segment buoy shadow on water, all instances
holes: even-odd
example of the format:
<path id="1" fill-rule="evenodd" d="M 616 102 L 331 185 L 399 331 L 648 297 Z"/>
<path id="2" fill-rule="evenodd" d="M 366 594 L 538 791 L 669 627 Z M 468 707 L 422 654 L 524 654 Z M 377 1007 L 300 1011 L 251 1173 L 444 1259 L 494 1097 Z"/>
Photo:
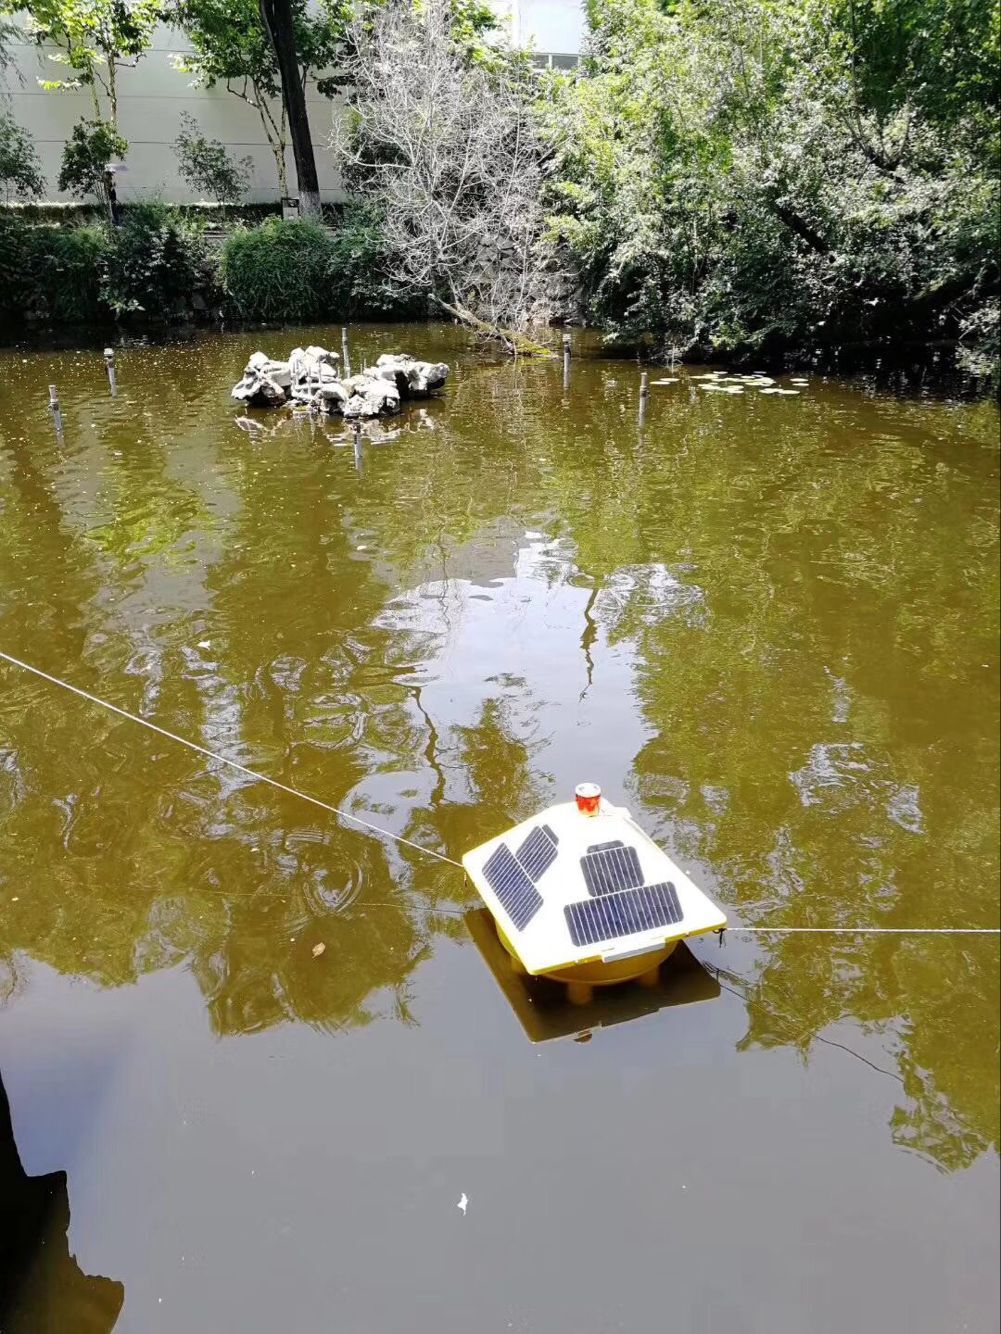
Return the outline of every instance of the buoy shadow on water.
<path id="1" fill-rule="evenodd" d="M 539 1043 L 567 1037 L 584 1038 L 593 1032 L 648 1017 L 666 1009 L 716 999 L 721 995 L 721 987 L 683 942 L 676 945 L 670 957 L 656 972 L 656 979 L 650 986 L 628 981 L 598 989 L 586 1008 L 570 1001 L 562 984 L 544 977 L 532 977 L 519 970 L 516 961 L 501 942 L 493 919 L 486 907 L 467 911 L 464 919 L 474 943 L 530 1041 Z"/>

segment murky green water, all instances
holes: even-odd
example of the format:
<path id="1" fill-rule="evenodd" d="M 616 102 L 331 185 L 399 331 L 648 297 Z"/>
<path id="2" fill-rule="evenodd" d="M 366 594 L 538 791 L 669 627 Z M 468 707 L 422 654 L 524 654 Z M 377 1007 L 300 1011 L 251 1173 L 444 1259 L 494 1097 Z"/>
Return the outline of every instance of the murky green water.
<path id="1" fill-rule="evenodd" d="M 695 941 L 692 966 L 649 997 L 631 994 L 589 1013 L 529 1002 L 497 965 L 461 873 L 237 774 L 0 664 L 0 1065 L 21 1163 L 0 1121 L 0 1167 L 24 1210 L 37 1205 L 45 1246 L 21 1256 L 23 1330 L 487 1334 L 491 1332 L 985 1330 L 997 1324 L 998 938 L 783 936 Z M 796 397 L 710 394 L 689 378 L 655 387 L 640 430 L 636 365 L 577 357 L 566 391 L 559 364 L 485 365 L 453 331 L 357 329 L 355 357 L 405 347 L 452 363 L 450 391 L 353 449 L 335 426 L 260 414 L 242 422 L 227 393 L 257 343 L 284 353 L 296 334 L 209 337 L 184 346 L 121 349 L 113 400 L 99 353 L 0 353 L 0 647 L 195 740 L 452 857 L 595 777 L 743 924 L 995 927 L 998 919 L 998 415 L 994 406 L 895 398 L 816 378 Z M 50 381 L 62 397 L 65 440 L 57 442 L 45 406 Z M 336 330 L 302 336 L 338 346 Z"/>

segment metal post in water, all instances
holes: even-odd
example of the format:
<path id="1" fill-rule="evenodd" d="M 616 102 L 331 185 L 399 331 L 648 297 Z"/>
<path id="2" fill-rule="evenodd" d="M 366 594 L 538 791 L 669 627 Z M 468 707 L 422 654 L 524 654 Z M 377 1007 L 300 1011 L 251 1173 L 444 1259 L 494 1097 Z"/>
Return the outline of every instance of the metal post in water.
<path id="1" fill-rule="evenodd" d="M 112 396 L 117 395 L 117 387 L 115 365 L 115 356 L 114 349 L 107 346 L 104 350 L 104 357 Z"/>
<path id="2" fill-rule="evenodd" d="M 63 433 L 63 425 L 57 388 L 55 384 L 49 384 L 49 408 L 52 413 L 55 425 L 57 436 L 61 442 Z"/>
<path id="3" fill-rule="evenodd" d="M 564 333 L 562 341 L 563 343 L 563 386 L 565 390 L 569 387 L 571 355 L 572 355 L 571 344 L 571 337 L 569 333 Z"/>
<path id="4" fill-rule="evenodd" d="M 342 327 L 342 358 L 343 372 L 342 379 L 348 379 L 351 375 L 350 360 L 347 327 Z"/>
<path id="5" fill-rule="evenodd" d="M 644 422 L 647 408 L 649 393 L 649 377 L 647 372 L 641 373 L 639 398 L 639 416 L 640 426 Z"/>

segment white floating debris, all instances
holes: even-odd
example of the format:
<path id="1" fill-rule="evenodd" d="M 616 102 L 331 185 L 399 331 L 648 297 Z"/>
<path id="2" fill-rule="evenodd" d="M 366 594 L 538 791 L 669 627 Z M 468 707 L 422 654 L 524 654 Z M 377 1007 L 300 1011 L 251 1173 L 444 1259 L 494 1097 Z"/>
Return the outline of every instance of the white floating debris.
<path id="1" fill-rule="evenodd" d="M 322 955 L 325 951 L 326 946 L 323 942 L 319 942 L 312 947 L 312 954 L 314 958 Z"/>
<path id="2" fill-rule="evenodd" d="M 672 378 L 660 378 L 649 382 L 653 385 L 670 385 L 678 382 L 678 377 Z"/>
<path id="3" fill-rule="evenodd" d="M 457 1203 L 457 1207 L 463 1214 L 465 1216 L 467 1212 L 468 1202 L 468 1196 L 463 1192 L 460 1197 L 459 1201 Z"/>

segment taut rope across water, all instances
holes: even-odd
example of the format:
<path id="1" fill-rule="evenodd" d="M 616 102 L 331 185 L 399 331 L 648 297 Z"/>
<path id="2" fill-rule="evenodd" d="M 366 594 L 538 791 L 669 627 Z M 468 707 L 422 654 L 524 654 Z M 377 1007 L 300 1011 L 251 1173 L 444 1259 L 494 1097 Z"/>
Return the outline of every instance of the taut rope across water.
<path id="1" fill-rule="evenodd" d="M 213 760 L 226 765 L 256 781 L 262 782 L 377 834 L 383 835 L 438 860 L 461 868 L 461 864 L 447 856 L 418 844 L 394 832 L 254 770 L 113 704 L 0 650 L 0 658 L 11 664 L 98 706 Z"/>
<path id="2" fill-rule="evenodd" d="M 271 786 L 371 832 L 388 838 L 444 863 L 462 869 L 461 863 L 450 857 L 426 847 L 392 831 L 252 769 L 130 712 L 43 670 L 0 650 L 0 659 L 51 684 L 221 764 L 226 765 L 252 779 Z M 724 930 L 739 934 L 807 934 L 840 935 L 877 934 L 899 935 L 1001 935 L 1001 928 L 969 927 L 861 927 L 729 926 Z"/>

